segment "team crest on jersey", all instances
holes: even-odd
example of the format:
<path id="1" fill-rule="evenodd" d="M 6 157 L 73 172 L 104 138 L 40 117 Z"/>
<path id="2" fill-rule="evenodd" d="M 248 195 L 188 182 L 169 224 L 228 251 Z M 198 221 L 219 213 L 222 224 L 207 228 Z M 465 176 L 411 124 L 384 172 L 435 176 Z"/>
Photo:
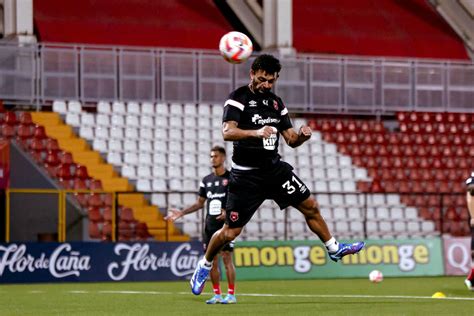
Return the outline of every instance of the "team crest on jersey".
<path id="1" fill-rule="evenodd" d="M 232 211 L 230 214 L 230 220 L 234 222 L 236 222 L 239 218 L 239 216 L 237 212 Z"/>
<path id="2" fill-rule="evenodd" d="M 276 111 L 277 109 L 278 111 L 278 102 L 275 100 L 273 100 L 273 105 Z"/>
<path id="3" fill-rule="evenodd" d="M 222 185 L 225 186 L 227 186 L 228 182 L 228 179 L 223 179 L 222 181 Z"/>

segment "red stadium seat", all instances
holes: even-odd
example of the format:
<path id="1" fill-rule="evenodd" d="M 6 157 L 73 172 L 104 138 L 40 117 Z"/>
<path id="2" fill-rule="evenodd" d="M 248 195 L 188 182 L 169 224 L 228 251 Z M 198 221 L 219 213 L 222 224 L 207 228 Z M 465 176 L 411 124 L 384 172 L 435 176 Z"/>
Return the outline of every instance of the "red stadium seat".
<path id="1" fill-rule="evenodd" d="M 97 222 L 102 222 L 104 219 L 101 213 L 99 208 L 93 207 L 89 207 L 88 210 L 88 217 L 90 221 Z"/>
<path id="2" fill-rule="evenodd" d="M 19 115 L 19 123 L 25 125 L 31 125 L 33 124 L 31 114 L 30 112 L 20 112 Z"/>
<path id="3" fill-rule="evenodd" d="M 45 147 L 46 145 L 46 150 L 51 151 L 60 151 L 59 145 L 57 140 L 52 138 L 47 138 L 46 140 Z"/>
<path id="4" fill-rule="evenodd" d="M 83 180 L 87 180 L 91 177 L 88 174 L 86 166 L 80 165 L 79 164 L 76 168 L 75 173 L 75 177 Z"/>
<path id="5" fill-rule="evenodd" d="M 22 145 L 25 146 L 27 145 L 27 141 L 33 136 L 33 130 L 31 125 L 20 124 L 18 127 L 17 134 L 17 138 Z"/>
<path id="6" fill-rule="evenodd" d="M 16 115 L 16 113 L 11 111 L 8 111 L 4 113 L 4 123 L 11 126 L 16 125 L 18 123 Z"/>
<path id="7" fill-rule="evenodd" d="M 9 139 L 14 137 L 16 133 L 15 128 L 13 125 L 10 125 L 6 123 L 3 123 L 1 127 L 1 134 L 3 138 L 5 138 Z"/>
<path id="8" fill-rule="evenodd" d="M 91 193 L 89 196 L 88 201 L 88 205 L 92 207 L 96 207 L 99 208 L 104 206 L 105 205 L 102 197 L 103 194 L 99 193 Z"/>
<path id="9" fill-rule="evenodd" d="M 145 240 L 153 236 L 149 233 L 148 229 L 147 224 L 143 222 L 138 222 L 135 227 L 136 232 L 138 239 L 143 240 Z"/>
<path id="10" fill-rule="evenodd" d="M 92 179 L 94 180 L 91 180 L 90 186 L 90 190 L 101 190 L 103 189 L 101 181 L 96 179 Z"/>
<path id="11" fill-rule="evenodd" d="M 42 139 L 47 138 L 46 134 L 45 129 L 44 127 L 40 125 L 36 125 L 34 129 L 34 138 L 38 139 Z"/>
<path id="12" fill-rule="evenodd" d="M 98 223 L 90 221 L 89 222 L 88 226 L 89 236 L 90 238 L 97 239 L 102 237 L 102 233 Z"/>
<path id="13" fill-rule="evenodd" d="M 107 221 L 112 222 L 112 213 L 113 211 L 111 207 L 106 206 L 102 209 L 104 210 L 103 213 L 104 220 Z"/>
<path id="14" fill-rule="evenodd" d="M 88 189 L 86 181 L 78 178 L 75 178 L 73 181 L 73 189 L 76 190 L 86 190 Z M 89 194 L 85 193 L 74 193 L 74 195 L 78 201 L 81 206 L 83 206 L 83 207 L 88 205 L 88 200 Z"/>
<path id="15" fill-rule="evenodd" d="M 122 208 L 120 214 L 120 219 L 121 221 L 130 222 L 134 222 L 135 220 L 132 209 L 130 208 Z"/>

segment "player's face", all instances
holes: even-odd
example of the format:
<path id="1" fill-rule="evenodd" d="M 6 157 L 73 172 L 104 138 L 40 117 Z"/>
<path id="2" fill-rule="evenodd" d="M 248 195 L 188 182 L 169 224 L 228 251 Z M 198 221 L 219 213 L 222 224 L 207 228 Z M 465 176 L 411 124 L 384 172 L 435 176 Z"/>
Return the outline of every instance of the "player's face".
<path id="1" fill-rule="evenodd" d="M 251 81 L 251 86 L 253 91 L 262 93 L 267 92 L 271 90 L 278 77 L 278 73 L 270 74 L 266 72 L 263 70 L 257 70 L 255 73 L 252 69 L 250 73 Z"/>
<path id="2" fill-rule="evenodd" d="M 211 151 L 210 155 L 210 159 L 212 167 L 215 168 L 221 167 L 224 163 L 225 159 L 225 155 L 222 154 L 222 153 L 215 151 Z"/>

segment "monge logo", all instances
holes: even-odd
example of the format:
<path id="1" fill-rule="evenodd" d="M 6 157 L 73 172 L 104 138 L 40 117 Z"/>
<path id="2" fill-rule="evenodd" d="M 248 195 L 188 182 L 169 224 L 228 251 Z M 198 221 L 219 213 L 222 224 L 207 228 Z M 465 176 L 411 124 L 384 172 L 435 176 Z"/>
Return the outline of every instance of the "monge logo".
<path id="1" fill-rule="evenodd" d="M 107 270 L 109 277 L 113 280 L 118 281 L 124 279 L 131 270 L 138 272 L 151 270 L 155 271 L 161 268 L 170 269 L 173 274 L 180 277 L 192 274 L 196 265 L 199 260 L 199 251 L 193 250 L 189 243 L 185 243 L 176 248 L 171 254 L 164 252 L 158 256 L 150 252 L 150 246 L 147 244 L 124 244 L 120 243 L 115 246 L 114 253 L 125 258 L 121 261 L 109 263 Z"/>

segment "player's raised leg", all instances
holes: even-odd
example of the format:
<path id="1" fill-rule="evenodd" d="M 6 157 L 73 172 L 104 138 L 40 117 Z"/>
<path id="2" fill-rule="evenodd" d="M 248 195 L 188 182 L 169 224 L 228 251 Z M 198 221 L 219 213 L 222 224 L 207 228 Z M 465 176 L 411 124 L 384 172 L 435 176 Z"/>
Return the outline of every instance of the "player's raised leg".
<path id="1" fill-rule="evenodd" d="M 358 253 L 366 244 L 363 242 L 359 242 L 347 244 L 348 243 L 338 243 L 335 238 L 331 236 L 327 225 L 320 211 L 319 205 L 315 199 L 310 196 L 296 207 L 305 217 L 308 227 L 325 243 L 330 259 L 336 262 L 346 255 Z"/>

